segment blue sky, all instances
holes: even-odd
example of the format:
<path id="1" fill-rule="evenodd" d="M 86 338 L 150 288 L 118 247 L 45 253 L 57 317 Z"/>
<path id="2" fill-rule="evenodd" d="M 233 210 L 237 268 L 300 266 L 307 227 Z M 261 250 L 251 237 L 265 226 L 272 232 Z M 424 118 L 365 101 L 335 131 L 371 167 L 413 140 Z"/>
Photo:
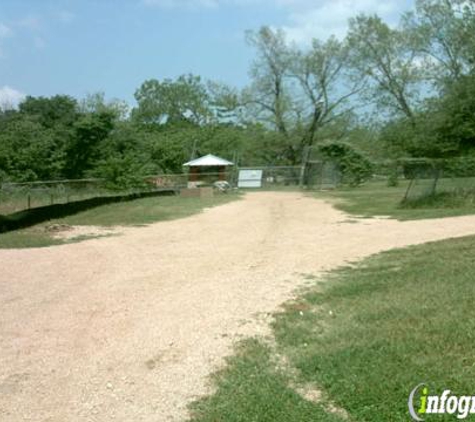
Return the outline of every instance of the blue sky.
<path id="1" fill-rule="evenodd" d="M 285 29 L 289 38 L 304 46 L 312 37 L 325 38 L 334 33 L 340 37 L 344 35 L 348 18 L 358 12 L 377 13 L 390 23 L 396 23 L 402 11 L 412 8 L 412 0 L 167 0 L 0 0 L 0 103 L 15 102 L 24 95 L 43 96 L 66 94 L 82 99 L 87 93 L 104 92 L 107 98 L 120 98 L 134 105 L 133 92 L 148 78 L 173 78 L 189 72 L 240 87 L 248 83 L 248 71 L 254 52 L 245 44 L 244 31 L 265 25 Z"/>

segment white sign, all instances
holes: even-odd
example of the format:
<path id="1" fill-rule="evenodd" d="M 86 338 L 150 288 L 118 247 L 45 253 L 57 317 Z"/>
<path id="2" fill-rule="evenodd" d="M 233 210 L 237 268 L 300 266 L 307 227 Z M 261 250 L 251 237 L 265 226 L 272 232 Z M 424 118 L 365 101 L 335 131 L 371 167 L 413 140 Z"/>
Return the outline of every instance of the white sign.
<path id="1" fill-rule="evenodd" d="M 238 187 L 243 188 L 258 188 L 262 187 L 262 178 L 263 170 L 240 170 L 239 173 L 238 183 Z"/>

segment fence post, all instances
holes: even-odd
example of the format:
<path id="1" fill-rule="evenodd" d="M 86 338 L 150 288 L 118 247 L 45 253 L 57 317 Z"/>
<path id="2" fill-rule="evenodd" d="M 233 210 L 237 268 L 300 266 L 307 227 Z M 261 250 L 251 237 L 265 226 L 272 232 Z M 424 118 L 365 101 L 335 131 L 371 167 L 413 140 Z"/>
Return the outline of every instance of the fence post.
<path id="1" fill-rule="evenodd" d="M 30 210 L 31 208 L 31 198 L 30 193 L 28 193 L 27 198 L 27 209 Z"/>
<path id="2" fill-rule="evenodd" d="M 300 171 L 299 182 L 299 187 L 303 189 L 304 184 L 305 172 L 309 158 L 310 152 L 310 147 L 306 146 L 303 151 L 302 158 L 302 162 Z"/>

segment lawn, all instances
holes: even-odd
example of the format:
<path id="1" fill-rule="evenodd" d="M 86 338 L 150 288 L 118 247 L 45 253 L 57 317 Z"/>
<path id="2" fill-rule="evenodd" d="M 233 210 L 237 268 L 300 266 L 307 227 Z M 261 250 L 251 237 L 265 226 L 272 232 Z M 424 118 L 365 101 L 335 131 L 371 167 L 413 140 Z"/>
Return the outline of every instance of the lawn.
<path id="1" fill-rule="evenodd" d="M 388 216 L 401 220 L 407 220 L 465 215 L 475 213 L 475 204 L 473 200 L 459 201 L 453 201 L 441 200 L 427 201 L 418 203 L 413 206 L 402 206 L 401 202 L 407 189 L 408 181 L 402 180 L 398 187 L 388 187 L 386 181 L 370 181 L 361 186 L 354 188 L 346 187 L 342 187 L 338 189 L 316 193 L 316 197 L 325 199 L 329 201 L 339 209 L 348 213 L 364 217 L 383 216 Z M 451 182 L 442 180 L 440 184 L 441 189 Z"/>
<path id="2" fill-rule="evenodd" d="M 64 243 L 60 240 L 53 238 L 46 228 L 52 224 L 108 226 L 120 226 L 145 225 L 160 221 L 182 218 L 200 212 L 206 208 L 223 204 L 240 198 L 240 194 L 234 193 L 228 194 L 219 194 L 211 198 L 182 198 L 178 196 L 161 196 L 138 199 L 99 206 L 64 218 L 56 219 L 25 229 L 0 234 L 0 248 L 17 248 L 49 246 Z"/>
<path id="3" fill-rule="evenodd" d="M 285 310 L 277 314 L 274 322 L 275 346 L 256 339 L 246 341 L 239 346 L 237 354 L 229 360 L 229 365 L 215 377 L 217 389 L 215 394 L 194 404 L 192 422 L 231 421 L 315 421 L 328 422 L 346 419 L 327 411 L 332 405 L 346 410 L 350 420 L 358 422 L 409 421 L 407 402 L 411 390 L 424 381 L 432 394 L 441 394 L 444 389 L 450 389 L 454 394 L 474 395 L 475 361 L 473 354 L 475 338 L 475 309 L 473 305 L 474 286 L 473 281 L 475 236 L 385 252 L 365 260 L 355 267 L 346 267 L 330 273 L 323 284 L 318 282 L 297 300 L 286 305 Z M 296 386 L 310 386 L 323 390 L 320 403 L 314 403 L 297 394 Z M 455 420 L 457 416 L 437 415 L 433 420 Z M 281 361 L 288 362 L 282 368 Z"/>

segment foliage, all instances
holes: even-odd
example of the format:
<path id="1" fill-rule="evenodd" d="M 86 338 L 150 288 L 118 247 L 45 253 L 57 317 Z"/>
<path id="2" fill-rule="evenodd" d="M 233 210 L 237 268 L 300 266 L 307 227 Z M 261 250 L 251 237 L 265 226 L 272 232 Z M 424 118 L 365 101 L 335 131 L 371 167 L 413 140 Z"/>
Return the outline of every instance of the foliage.
<path id="1" fill-rule="evenodd" d="M 370 161 L 363 155 L 357 151 L 349 144 L 342 142 L 330 142 L 322 144 L 319 148 L 320 153 L 326 158 L 334 161 L 337 163 L 342 174 L 342 183 L 346 183 L 352 186 L 356 186 L 368 180 L 373 175 L 373 167 Z"/>
<path id="2" fill-rule="evenodd" d="M 403 29 L 409 34 L 423 64 L 425 71 L 433 82 L 441 89 L 448 81 L 456 80 L 473 69 L 473 49 L 474 45 L 473 34 L 475 19 L 475 10 L 472 3 L 461 0 L 416 0 L 415 11 L 406 13 L 403 19 Z"/>
<path id="3" fill-rule="evenodd" d="M 247 33 L 247 41 L 256 53 L 250 69 L 251 84 L 241 90 L 217 81 L 206 81 L 197 75 L 185 74 L 173 79 L 150 79 L 143 82 L 134 93 L 138 104 L 130 113 L 127 104 L 118 100 L 107 101 L 103 93 L 93 93 L 80 101 L 65 95 L 25 98 L 17 109 L 0 110 L 0 179 L 14 181 L 46 179 L 79 178 L 89 175 L 105 177 L 114 188 L 136 186 L 143 175 L 152 172 L 181 172 L 183 163 L 191 157 L 209 153 L 217 154 L 243 165 L 298 165 L 307 147 L 320 145 L 328 140 L 343 140 L 363 154 L 351 153 L 345 148 L 330 153 L 339 155 L 346 183 L 359 184 L 370 175 L 370 164 L 361 157 L 381 162 L 402 157 L 441 159 L 470 155 L 475 145 L 475 10 L 472 3 L 462 0 L 417 0 L 414 11 L 403 15 L 400 25 L 390 25 L 377 15 L 357 15 L 351 19 L 347 36 L 342 38 L 313 39 L 307 47 L 289 42 L 284 31 L 265 26 Z M 373 116 L 371 121 L 365 113 Z"/>
<path id="4" fill-rule="evenodd" d="M 2 122 L 0 133 L 0 167 L 2 171 L 4 180 L 19 181 L 43 180 L 58 177 L 66 162 L 64 147 L 64 139 L 55 131 L 45 128 L 33 118 L 23 118 L 18 114 L 14 114 L 7 120 Z"/>
<path id="5" fill-rule="evenodd" d="M 420 69 L 415 65 L 417 57 L 408 41 L 405 32 L 391 28 L 377 16 L 360 15 L 355 18 L 351 19 L 348 40 L 351 50 L 351 57 L 352 65 L 359 73 L 359 77 L 368 79 L 371 83 L 365 91 L 366 96 L 384 108 L 413 120 L 415 102 L 418 98 L 418 92 L 420 77 Z"/>
<path id="6" fill-rule="evenodd" d="M 98 113 L 90 113 L 81 115 L 73 125 L 74 135 L 67 148 L 68 164 L 65 170 L 67 176 L 71 178 L 76 177 L 82 177 L 86 172 L 92 168 L 92 162 L 98 158 L 98 150 L 101 142 L 107 138 L 113 128 L 114 115 L 109 112 L 106 111 Z"/>
<path id="7" fill-rule="evenodd" d="M 139 132 L 131 125 L 125 122 L 116 125 L 116 127 L 100 145 L 97 154 L 99 158 L 94 163 L 94 167 L 89 173 L 90 176 L 101 178 L 105 180 L 105 184 L 107 188 L 115 190 L 146 188 L 145 176 L 158 173 L 158 166 L 153 162 L 149 149 L 149 139 L 145 133 Z"/>
<path id="8" fill-rule="evenodd" d="M 259 121 L 279 134 L 279 139 L 285 139 L 285 156 L 289 163 L 293 165 L 300 162 L 304 148 L 328 137 L 339 138 L 349 127 L 353 107 L 350 100 L 363 86 L 364 80 L 351 77 L 352 72 L 348 65 L 349 51 L 347 43 L 338 41 L 334 36 L 324 42 L 314 39 L 309 50 L 300 49 L 295 45 L 288 42 L 283 31 L 262 27 L 258 32 L 247 32 L 247 39 L 250 45 L 256 49 L 257 56 L 251 68 L 252 84 L 243 91 L 242 100 L 252 121 Z"/>
<path id="9" fill-rule="evenodd" d="M 209 96 L 207 90 L 200 77 L 189 74 L 180 76 L 175 81 L 167 79 L 161 82 L 155 79 L 148 80 L 143 83 L 135 93 L 135 97 L 139 107 L 133 111 L 133 115 L 139 122 L 161 124 L 166 122 L 171 123 L 186 121 L 198 124 L 206 123 L 211 118 L 211 112 L 209 104 Z"/>
<path id="10" fill-rule="evenodd" d="M 445 158 L 470 154 L 475 147 L 475 121 L 473 117 L 475 113 L 475 75 L 465 75 L 448 85 L 441 97 L 427 101 L 426 109 L 415 114 L 413 122 L 404 117 L 387 123 L 381 132 L 381 139 L 394 151 L 398 151 L 400 155 L 408 155 L 414 157 Z"/>
<path id="11" fill-rule="evenodd" d="M 52 128 L 60 124 L 66 126 L 68 126 L 74 123 L 77 117 L 77 101 L 72 97 L 60 95 L 57 95 L 50 98 L 40 97 L 34 97 L 28 96 L 25 100 L 20 103 L 19 108 L 20 113 L 26 116 L 35 117 L 40 124 L 47 128 Z"/>

